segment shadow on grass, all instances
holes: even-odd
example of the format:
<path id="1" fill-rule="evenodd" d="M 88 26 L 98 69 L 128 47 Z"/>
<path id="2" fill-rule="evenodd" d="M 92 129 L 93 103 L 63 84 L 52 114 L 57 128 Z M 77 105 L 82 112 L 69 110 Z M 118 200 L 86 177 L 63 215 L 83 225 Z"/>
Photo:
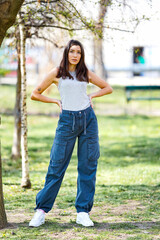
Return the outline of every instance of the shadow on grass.
<path id="1" fill-rule="evenodd" d="M 124 222 L 117 222 L 113 223 L 105 222 L 107 223 L 101 222 L 93 222 L 95 223 L 94 227 L 90 227 L 86 229 L 94 229 L 106 231 L 107 230 L 119 230 L 123 229 L 123 230 L 142 229 L 140 230 L 146 229 L 150 229 L 150 231 L 154 230 L 158 230 L 159 232 L 160 226 L 160 221 L 141 221 L 135 222 L 131 221 L 128 221 Z M 51 221 L 46 220 L 45 224 L 41 225 L 38 229 L 43 230 L 41 229 L 47 230 L 45 229 L 50 230 L 58 232 L 62 232 L 67 230 L 70 229 L 76 228 L 81 229 L 85 229 L 87 228 L 77 224 L 75 223 L 77 222 L 65 223 L 59 223 L 55 221 Z M 32 230 L 31 231 L 36 228 L 30 227 L 28 225 L 29 223 L 27 222 L 23 223 L 20 223 L 16 224 L 19 228 L 24 228 L 24 227 Z M 10 223 L 13 225 L 15 225 L 14 223 Z"/>
<path id="2" fill-rule="evenodd" d="M 101 193 L 101 198 L 102 196 L 107 199 L 108 199 L 110 197 L 112 197 L 114 201 L 118 201 L 120 202 L 122 200 L 135 199 L 135 197 L 139 197 L 139 199 L 143 201 L 145 199 L 143 198 L 150 199 L 155 198 L 155 200 L 159 200 L 160 198 L 160 194 L 159 196 L 160 190 L 160 184 L 154 185 L 149 185 L 141 184 L 134 185 L 136 184 L 125 185 L 117 184 L 113 185 L 97 184 L 96 191 L 96 198 L 100 197 L 99 196 L 98 193 Z M 105 197 L 107 196 L 107 198 Z"/>
<path id="3" fill-rule="evenodd" d="M 122 229 L 126 230 L 133 229 L 142 229 L 159 230 L 160 228 L 160 221 L 154 222 L 156 221 L 145 221 L 137 222 L 133 222 L 125 221 L 127 222 L 123 222 L 109 223 L 110 222 L 106 223 L 99 223 L 101 222 L 97 223 L 96 221 L 95 226 L 96 229 L 107 230 L 118 230 Z"/>
<path id="4" fill-rule="evenodd" d="M 159 162 L 160 151 L 159 144 L 160 138 L 151 138 L 143 136 L 141 137 L 137 137 L 135 136 L 128 139 L 127 138 L 127 142 L 117 141 L 108 144 L 107 146 L 101 145 L 101 156 L 105 158 L 104 159 L 101 164 L 107 164 L 107 166 L 112 167 L 127 167 L 127 166 L 141 163 L 156 164 Z M 110 158 L 115 159 L 111 161 L 110 162 Z"/>
<path id="5" fill-rule="evenodd" d="M 155 186 L 151 185 L 140 184 L 134 185 L 136 184 L 131 185 L 133 184 L 128 185 L 116 184 L 111 185 L 101 184 L 96 184 L 100 187 L 107 188 L 113 188 L 111 187 L 118 188 L 122 188 L 126 189 L 126 190 L 131 188 L 132 190 L 136 189 L 140 189 L 138 190 L 142 191 L 142 189 L 147 189 L 145 188 L 152 190 L 156 190 L 160 188 L 160 184 L 154 185 Z"/>

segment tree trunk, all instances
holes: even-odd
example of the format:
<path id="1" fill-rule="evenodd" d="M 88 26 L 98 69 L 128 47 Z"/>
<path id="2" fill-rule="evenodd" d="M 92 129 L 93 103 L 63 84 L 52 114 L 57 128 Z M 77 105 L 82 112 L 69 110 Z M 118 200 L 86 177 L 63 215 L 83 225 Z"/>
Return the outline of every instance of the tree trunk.
<path id="1" fill-rule="evenodd" d="M 2 172 L 1 157 L 1 142 L 0 145 L 0 229 L 5 228 L 7 225 L 7 219 L 4 206 L 3 194 L 2 179 Z"/>
<path id="2" fill-rule="evenodd" d="M 9 28 L 14 24 L 17 14 L 22 5 L 24 1 L 25 0 L 0 0 L 0 47 L 8 29 Z"/>
<path id="3" fill-rule="evenodd" d="M 103 79 L 107 78 L 106 77 L 106 72 L 103 59 L 104 59 L 103 57 L 103 53 L 102 48 L 103 50 L 103 40 L 99 38 L 97 39 L 95 36 L 94 39 L 94 69 L 96 74 Z"/>
<path id="4" fill-rule="evenodd" d="M 20 44 L 19 40 L 17 40 L 17 52 L 18 60 L 17 77 L 16 91 L 16 95 L 15 112 L 14 110 L 15 115 L 15 119 L 14 134 L 13 138 L 12 155 L 12 159 L 17 159 L 21 157 L 21 147 L 20 149 L 21 143 L 21 79 L 20 62 L 20 48 L 19 44 Z M 18 36 L 17 36 L 18 38 L 20 37 Z"/>
<path id="5" fill-rule="evenodd" d="M 26 38 L 25 37 L 25 32 L 24 25 L 22 22 L 19 24 L 20 36 L 20 51 L 21 65 L 20 63 L 21 69 L 21 93 L 21 142 L 22 160 L 22 179 L 21 186 L 24 188 L 29 188 L 31 187 L 31 183 L 29 177 L 29 168 L 28 155 L 27 136 L 27 111 L 26 100 L 27 96 L 26 91 L 26 75 L 25 56 L 25 42 Z M 23 20 L 21 19 L 20 19 L 21 21 Z"/>
<path id="6" fill-rule="evenodd" d="M 101 77 L 101 78 L 106 79 L 107 74 L 104 63 L 103 58 L 104 60 L 103 51 L 103 44 L 104 26 L 104 20 L 107 10 L 108 6 L 110 5 L 112 1 L 110 0 L 100 0 L 99 2 L 100 6 L 99 11 L 99 17 L 97 23 L 97 28 L 101 33 L 101 38 L 97 36 L 94 37 L 94 65 L 95 73 Z"/>

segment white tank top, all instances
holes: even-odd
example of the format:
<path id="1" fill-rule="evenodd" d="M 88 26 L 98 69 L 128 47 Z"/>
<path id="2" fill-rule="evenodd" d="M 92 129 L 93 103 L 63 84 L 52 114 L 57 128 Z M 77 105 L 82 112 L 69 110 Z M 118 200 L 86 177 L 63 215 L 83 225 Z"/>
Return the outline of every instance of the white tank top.
<path id="1" fill-rule="evenodd" d="M 66 77 L 66 79 L 62 79 L 62 78 L 59 79 L 58 88 L 61 97 L 62 105 L 62 109 L 67 110 L 76 111 L 83 110 L 90 106 L 90 103 L 89 98 L 87 95 L 87 82 L 83 82 L 79 81 L 76 77 L 76 72 L 70 72 L 74 79 L 69 79 L 69 77 Z"/>

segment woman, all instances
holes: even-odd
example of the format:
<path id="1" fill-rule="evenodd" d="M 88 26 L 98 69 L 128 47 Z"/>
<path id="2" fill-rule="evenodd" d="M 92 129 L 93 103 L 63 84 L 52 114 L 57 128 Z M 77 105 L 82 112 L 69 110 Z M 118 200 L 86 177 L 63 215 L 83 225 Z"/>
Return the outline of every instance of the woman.
<path id="1" fill-rule="evenodd" d="M 60 108 L 60 116 L 53 144 L 50 155 L 50 162 L 45 180 L 44 188 L 36 195 L 36 213 L 28 225 L 32 227 L 37 227 L 41 225 L 45 222 L 45 213 L 50 211 L 60 188 L 65 172 L 70 161 L 76 139 L 78 136 L 78 168 L 77 191 L 77 195 L 75 205 L 77 212 L 77 216 L 76 223 L 87 227 L 90 226 L 94 226 L 94 224 L 90 218 L 89 213 L 93 205 L 93 201 L 95 190 L 95 185 L 97 165 L 97 161 L 100 155 L 99 152 L 99 144 L 97 118 L 93 110 L 92 98 L 101 96 L 112 93 L 112 89 L 110 85 L 90 71 L 87 68 L 84 61 L 84 49 L 81 43 L 76 40 L 70 40 L 64 51 L 63 57 L 59 67 L 54 69 L 47 75 L 42 83 L 32 92 L 31 99 L 48 103 L 56 103 Z M 41 94 L 53 83 L 58 87 L 62 101 L 55 99 L 49 98 Z M 87 85 L 90 82 L 99 87 L 100 90 L 91 94 L 87 95 L 86 91 Z"/>

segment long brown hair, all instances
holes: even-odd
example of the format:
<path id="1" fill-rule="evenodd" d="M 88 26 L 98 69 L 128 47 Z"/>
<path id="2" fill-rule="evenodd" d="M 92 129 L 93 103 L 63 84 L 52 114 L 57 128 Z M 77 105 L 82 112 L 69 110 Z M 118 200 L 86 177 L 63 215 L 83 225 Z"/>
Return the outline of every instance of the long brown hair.
<path id="1" fill-rule="evenodd" d="M 82 81 L 89 82 L 88 75 L 88 68 L 86 66 L 84 59 L 85 59 L 85 55 L 83 45 L 77 40 L 70 40 L 66 47 L 65 47 L 62 60 L 61 61 L 58 71 L 58 73 L 56 77 L 58 78 L 62 77 L 64 80 L 66 77 L 70 77 L 68 78 L 73 79 L 72 75 L 69 72 L 69 67 L 68 54 L 70 49 L 73 45 L 77 45 L 80 46 L 81 50 L 81 57 L 79 62 L 76 66 L 76 78 L 80 81 Z"/>

